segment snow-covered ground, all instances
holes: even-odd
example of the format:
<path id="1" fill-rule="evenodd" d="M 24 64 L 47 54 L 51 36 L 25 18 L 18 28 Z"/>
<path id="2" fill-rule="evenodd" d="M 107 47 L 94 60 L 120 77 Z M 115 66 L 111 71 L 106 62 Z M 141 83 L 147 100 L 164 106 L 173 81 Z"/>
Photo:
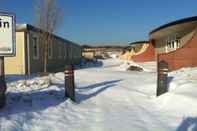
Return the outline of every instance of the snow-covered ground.
<path id="1" fill-rule="evenodd" d="M 78 69 L 75 73 L 76 91 L 77 102 L 74 103 L 64 97 L 64 92 L 63 73 L 58 73 L 50 76 L 50 82 L 42 82 L 47 78 L 34 77 L 23 84 L 20 84 L 24 82 L 8 81 L 8 92 L 7 90 L 8 101 L 7 105 L 4 109 L 0 110 L 0 131 L 121 131 L 176 131 L 184 131 L 186 130 L 197 131 L 197 68 L 189 68 L 169 73 L 170 88 L 170 92 L 159 97 L 155 97 L 156 91 L 156 64 L 152 62 L 136 64 L 146 70 L 142 72 L 128 71 L 124 69 L 128 67 L 128 62 L 124 62 L 116 59 L 110 59 L 108 60 L 103 60 L 102 66 L 93 68 Z M 53 83 L 49 86 L 48 88 L 48 83 Z M 131 62 L 129 65 L 135 64 Z"/>

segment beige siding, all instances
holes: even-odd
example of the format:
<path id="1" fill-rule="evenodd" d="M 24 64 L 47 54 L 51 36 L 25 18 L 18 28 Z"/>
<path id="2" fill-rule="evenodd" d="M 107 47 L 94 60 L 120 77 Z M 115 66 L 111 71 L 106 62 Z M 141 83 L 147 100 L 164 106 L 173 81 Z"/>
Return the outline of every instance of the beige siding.
<path id="1" fill-rule="evenodd" d="M 25 33 L 23 32 L 17 32 L 16 35 L 16 56 L 14 57 L 5 57 L 5 74 L 13 74 L 20 75 L 18 74 L 23 74 L 27 73 L 25 71 L 26 66 L 25 68 Z"/>
<path id="2" fill-rule="evenodd" d="M 191 39 L 194 35 L 196 31 L 196 30 L 193 31 L 187 34 L 180 39 L 181 43 L 181 46 L 185 45 L 190 39 L 191 41 Z"/>
<path id="3" fill-rule="evenodd" d="M 180 41 L 180 47 L 181 47 L 186 44 L 188 40 L 190 40 L 193 35 L 195 31 L 194 29 L 186 29 L 188 30 L 184 30 L 176 33 L 180 38 L 181 43 Z M 155 41 L 156 43 L 156 49 L 157 53 L 161 54 L 159 53 L 165 53 L 166 39 L 169 37 L 167 36 L 171 36 L 175 34 L 174 32 L 173 34 L 169 34 L 169 35 L 164 37 L 160 39 Z"/>

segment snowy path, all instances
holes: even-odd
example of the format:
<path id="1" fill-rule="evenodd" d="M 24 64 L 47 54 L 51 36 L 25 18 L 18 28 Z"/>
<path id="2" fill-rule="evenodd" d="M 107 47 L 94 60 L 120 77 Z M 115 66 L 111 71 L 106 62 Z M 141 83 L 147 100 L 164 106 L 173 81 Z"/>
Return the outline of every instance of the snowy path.
<path id="1" fill-rule="evenodd" d="M 151 96 L 155 96 L 155 90 L 156 86 L 153 82 L 156 80 L 155 73 L 149 73 L 141 72 L 143 73 L 133 72 L 123 72 L 111 70 L 112 65 L 107 68 L 103 69 L 99 69 L 85 70 L 78 72 L 81 77 L 84 73 L 89 75 L 85 77 L 89 80 L 87 81 L 79 78 L 80 83 L 95 83 L 95 79 L 97 82 L 100 81 L 104 84 L 104 87 L 95 87 L 91 90 L 107 89 L 103 92 L 102 92 L 90 99 L 96 104 L 93 109 L 99 110 L 101 112 L 96 113 L 95 121 L 93 123 L 96 125 L 92 127 L 95 127 L 101 130 L 131 130 L 129 129 L 138 130 L 149 130 L 151 131 L 155 129 L 166 130 L 166 125 L 161 120 L 157 119 L 157 117 L 153 112 L 155 107 L 151 101 Z M 147 86 L 143 87 L 145 82 Z M 135 88 L 139 86 L 139 89 Z M 97 121 L 99 118 L 99 124 Z"/>
<path id="2" fill-rule="evenodd" d="M 6 108 L 0 111 L 0 131 L 121 131 L 161 131 L 176 130 L 178 126 L 180 126 L 184 116 L 195 116 L 196 112 L 193 108 L 192 112 L 186 112 L 179 110 L 172 105 L 176 103 L 176 99 L 173 104 L 172 97 L 175 92 L 169 93 L 160 98 L 155 98 L 156 84 L 156 72 L 131 72 L 118 70 L 122 62 L 114 60 L 105 60 L 103 67 L 81 69 L 76 71 L 76 78 L 77 90 L 76 88 L 77 103 L 73 103 L 69 100 L 65 100 L 63 97 L 64 93 L 61 78 L 63 81 L 63 74 L 61 73 L 56 74 L 60 80 L 58 85 L 53 85 L 48 88 L 38 89 L 29 89 L 28 91 L 16 88 L 9 88 L 8 93 L 8 104 Z M 154 69 L 154 65 L 146 64 L 142 66 L 152 69 Z M 181 93 L 175 96 L 178 100 Z M 171 102 L 172 106 L 168 106 L 166 105 Z M 197 81 L 193 83 L 197 85 Z M 181 106 L 178 103 L 177 106 Z"/>

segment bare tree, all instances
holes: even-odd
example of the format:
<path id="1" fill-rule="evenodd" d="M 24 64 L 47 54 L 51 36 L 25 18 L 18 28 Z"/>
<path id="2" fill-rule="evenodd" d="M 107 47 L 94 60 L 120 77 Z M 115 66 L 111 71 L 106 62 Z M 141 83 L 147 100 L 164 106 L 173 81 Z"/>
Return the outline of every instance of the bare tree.
<path id="1" fill-rule="evenodd" d="M 44 52 L 43 58 L 44 62 L 44 73 L 47 73 L 48 59 L 49 48 L 49 44 L 53 42 L 52 36 L 51 34 L 56 32 L 62 24 L 63 22 L 63 10 L 58 6 L 57 1 L 58 0 L 35 0 L 35 19 L 34 17 L 35 26 L 39 28 L 44 31 L 41 31 L 40 34 L 40 39 L 39 39 L 42 44 L 44 44 L 43 52 Z"/>

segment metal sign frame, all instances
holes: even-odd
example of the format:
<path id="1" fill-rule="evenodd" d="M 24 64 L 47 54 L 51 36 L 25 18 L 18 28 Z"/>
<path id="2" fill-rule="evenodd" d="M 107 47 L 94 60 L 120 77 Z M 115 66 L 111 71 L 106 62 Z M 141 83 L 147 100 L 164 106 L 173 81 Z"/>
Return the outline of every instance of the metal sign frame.
<path id="1" fill-rule="evenodd" d="M 0 11 L 0 16 L 6 16 L 11 18 L 12 20 L 12 26 L 11 24 L 12 32 L 12 52 L 8 53 L 1 53 L 0 51 L 0 56 L 11 57 L 16 55 L 16 15 L 14 13 L 4 12 Z"/>

